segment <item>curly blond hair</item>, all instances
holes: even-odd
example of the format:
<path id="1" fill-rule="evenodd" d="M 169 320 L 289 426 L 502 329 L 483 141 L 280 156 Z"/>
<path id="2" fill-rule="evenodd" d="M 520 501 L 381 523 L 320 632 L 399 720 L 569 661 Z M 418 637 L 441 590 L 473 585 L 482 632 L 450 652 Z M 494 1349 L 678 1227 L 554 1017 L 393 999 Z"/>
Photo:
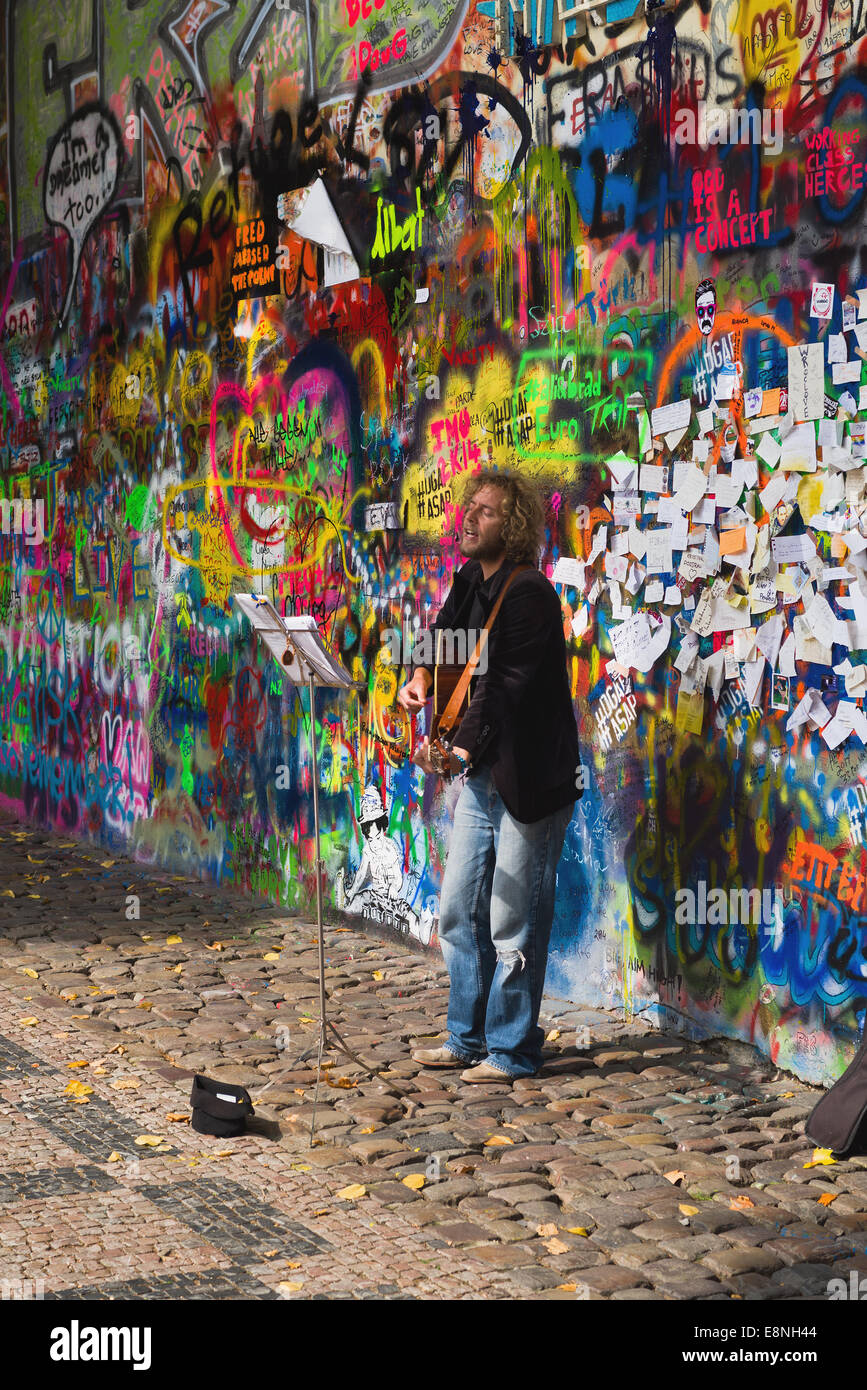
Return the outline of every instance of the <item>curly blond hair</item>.
<path id="1" fill-rule="evenodd" d="M 545 521 L 543 504 L 536 486 L 524 477 L 510 471 L 487 469 L 470 475 L 463 484 L 460 499 L 461 505 L 465 508 L 482 486 L 491 485 L 503 492 L 503 521 L 502 536 L 507 561 L 538 565 L 538 552 L 544 540 Z"/>

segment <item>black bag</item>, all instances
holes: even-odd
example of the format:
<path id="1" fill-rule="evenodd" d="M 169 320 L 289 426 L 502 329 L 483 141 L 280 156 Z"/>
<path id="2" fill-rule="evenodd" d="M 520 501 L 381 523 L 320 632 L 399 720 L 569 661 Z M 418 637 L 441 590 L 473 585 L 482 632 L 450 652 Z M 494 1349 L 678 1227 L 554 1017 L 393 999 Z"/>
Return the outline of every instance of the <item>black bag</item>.
<path id="1" fill-rule="evenodd" d="M 244 1088 L 208 1078 L 203 1075 L 195 1075 L 189 1100 L 193 1109 L 191 1126 L 195 1131 L 219 1137 L 233 1137 L 245 1132 L 247 1116 L 254 1114 L 254 1108 L 248 1093 Z"/>
<path id="2" fill-rule="evenodd" d="M 806 1121 L 805 1132 L 808 1138 L 820 1146 L 841 1154 L 852 1147 L 867 1112 L 867 1034 L 858 1051 L 847 1069 L 819 1101 Z"/>

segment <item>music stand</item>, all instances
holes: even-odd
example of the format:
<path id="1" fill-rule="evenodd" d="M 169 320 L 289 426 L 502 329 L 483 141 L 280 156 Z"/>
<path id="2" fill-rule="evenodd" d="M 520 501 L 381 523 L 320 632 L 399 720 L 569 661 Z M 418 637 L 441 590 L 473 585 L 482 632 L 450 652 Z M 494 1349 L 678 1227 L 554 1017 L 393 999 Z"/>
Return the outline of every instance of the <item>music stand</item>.
<path id="1" fill-rule="evenodd" d="M 357 688 L 358 684 L 328 651 L 320 639 L 315 619 L 308 615 L 284 619 L 263 595 L 234 595 L 238 606 L 296 686 L 307 685 L 309 694 L 314 820 L 320 1022 L 318 1043 L 316 1085 L 310 1136 L 310 1147 L 313 1142 L 324 1046 L 327 1033 L 332 1033 L 336 1047 L 371 1076 L 376 1070 L 368 1066 L 346 1044 L 336 1027 L 327 1017 L 325 979 L 322 884 L 318 782 L 318 761 L 315 725 L 315 690 L 317 686 L 335 688 Z M 307 1060 L 317 1049 L 312 1047 L 301 1053 L 296 1062 Z"/>

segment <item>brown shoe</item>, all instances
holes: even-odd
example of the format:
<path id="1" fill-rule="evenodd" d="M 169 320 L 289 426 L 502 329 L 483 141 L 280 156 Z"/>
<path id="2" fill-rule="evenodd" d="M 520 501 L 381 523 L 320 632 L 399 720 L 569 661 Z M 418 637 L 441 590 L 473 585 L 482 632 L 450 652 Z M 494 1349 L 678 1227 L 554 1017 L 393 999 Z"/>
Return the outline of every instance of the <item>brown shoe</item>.
<path id="1" fill-rule="evenodd" d="M 463 1072 L 460 1079 L 464 1082 L 474 1083 L 479 1082 L 507 1082 L 511 1084 L 516 1078 L 488 1062 L 484 1061 Z"/>
<path id="2" fill-rule="evenodd" d="M 456 1055 L 446 1044 L 434 1049 L 416 1049 L 411 1055 L 413 1060 L 422 1064 L 427 1067 L 456 1069 L 467 1064 L 467 1059 Z"/>

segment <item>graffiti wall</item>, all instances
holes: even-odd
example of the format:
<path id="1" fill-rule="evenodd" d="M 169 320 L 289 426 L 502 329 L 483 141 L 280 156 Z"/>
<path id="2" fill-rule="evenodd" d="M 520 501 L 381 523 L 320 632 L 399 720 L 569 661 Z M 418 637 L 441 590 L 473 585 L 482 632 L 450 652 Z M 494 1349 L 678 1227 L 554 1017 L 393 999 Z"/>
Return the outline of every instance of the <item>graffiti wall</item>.
<path id="1" fill-rule="evenodd" d="M 862 0 L 709 0 L 645 7 L 644 0 L 438 0 L 5 0 L 0 183 L 0 789 L 3 805 L 48 826 L 265 896 L 288 913 L 308 909 L 313 895 L 311 731 L 321 743 L 319 782 L 329 906 L 435 948 L 439 886 L 457 788 L 424 777 L 409 758 L 424 729 L 395 703 L 413 636 L 430 624 L 452 581 L 461 478 L 484 466 L 517 469 L 537 480 L 547 503 L 543 568 L 560 593 L 582 752 L 578 801 L 560 867 L 549 989 L 571 999 L 638 1011 L 666 1026 L 743 1038 L 811 1081 L 838 1075 L 860 1035 L 867 1003 L 867 516 L 867 258 L 867 16 Z M 310 614 L 357 684 L 350 693 L 319 690 L 313 711 L 234 601 L 264 594 L 282 615 Z"/>

